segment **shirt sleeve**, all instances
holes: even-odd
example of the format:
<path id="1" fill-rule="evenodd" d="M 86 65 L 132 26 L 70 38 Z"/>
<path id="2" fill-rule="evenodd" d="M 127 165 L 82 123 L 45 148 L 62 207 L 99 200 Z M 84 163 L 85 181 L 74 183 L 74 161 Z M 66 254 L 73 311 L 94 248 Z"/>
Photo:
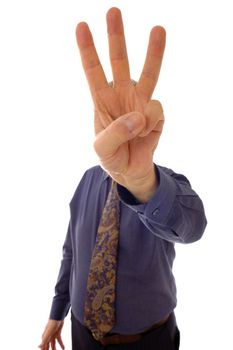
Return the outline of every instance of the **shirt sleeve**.
<path id="1" fill-rule="evenodd" d="M 167 168 L 159 166 L 155 166 L 159 182 L 157 190 L 150 200 L 146 203 L 140 204 L 132 194 L 127 189 L 120 185 L 118 185 L 118 192 L 121 201 L 130 208 L 137 213 L 139 218 L 150 231 L 155 235 L 170 242 L 189 243 L 195 242 L 201 238 L 204 232 L 207 222 L 203 204 L 197 193 L 192 189 L 188 180 L 184 175 L 178 174 Z"/>
<path id="2" fill-rule="evenodd" d="M 63 258 L 61 262 L 61 265 L 56 285 L 55 286 L 55 295 L 52 304 L 49 318 L 55 320 L 63 320 L 68 313 L 70 306 L 70 302 L 69 285 L 71 269 L 72 261 L 72 249 L 70 229 L 70 224 L 68 230 L 65 241 L 63 247 Z"/>

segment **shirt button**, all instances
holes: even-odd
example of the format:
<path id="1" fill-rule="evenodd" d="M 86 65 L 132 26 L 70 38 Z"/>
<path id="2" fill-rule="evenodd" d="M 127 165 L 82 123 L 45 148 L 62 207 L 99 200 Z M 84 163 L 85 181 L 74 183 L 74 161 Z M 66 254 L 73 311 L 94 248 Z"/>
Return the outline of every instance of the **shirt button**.
<path id="1" fill-rule="evenodd" d="M 136 214 L 143 214 L 143 212 L 139 210 L 135 211 L 138 213 Z"/>
<path id="2" fill-rule="evenodd" d="M 159 213 L 159 209 L 157 207 L 152 213 L 153 216 L 155 216 Z"/>

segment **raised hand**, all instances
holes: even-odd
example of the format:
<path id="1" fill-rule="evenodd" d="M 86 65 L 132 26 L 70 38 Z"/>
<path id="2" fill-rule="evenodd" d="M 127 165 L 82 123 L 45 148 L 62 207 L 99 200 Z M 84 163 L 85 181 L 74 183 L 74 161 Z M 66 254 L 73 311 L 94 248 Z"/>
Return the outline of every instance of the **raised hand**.
<path id="1" fill-rule="evenodd" d="M 109 51 L 113 77 L 113 84 L 108 84 L 96 51 L 91 33 L 87 24 L 83 22 L 78 24 L 76 31 L 76 35 L 83 66 L 89 85 L 95 108 L 95 126 L 96 138 L 94 146 L 102 165 L 115 181 L 126 187 L 141 201 L 147 201 L 156 187 L 156 177 L 153 164 L 153 155 L 161 134 L 164 121 L 162 106 L 158 101 L 150 100 L 159 76 L 165 44 L 165 30 L 161 27 L 155 27 L 151 30 L 145 62 L 142 72 L 137 84 L 133 83 L 131 79 L 124 34 L 123 24 L 120 10 L 112 7 L 107 14 L 107 23 L 109 43 Z"/>

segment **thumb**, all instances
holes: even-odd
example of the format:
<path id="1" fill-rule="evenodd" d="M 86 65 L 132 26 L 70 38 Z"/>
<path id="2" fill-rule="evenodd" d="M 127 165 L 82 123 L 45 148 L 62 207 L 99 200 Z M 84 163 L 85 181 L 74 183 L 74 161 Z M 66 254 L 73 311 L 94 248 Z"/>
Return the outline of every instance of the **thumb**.
<path id="1" fill-rule="evenodd" d="M 97 154 L 101 157 L 111 156 L 121 145 L 134 138 L 142 131 L 145 126 L 146 121 L 144 115 L 136 111 L 134 111 L 124 115 L 113 121 L 110 125 L 97 135 L 97 137 L 94 143 L 94 147 Z"/>

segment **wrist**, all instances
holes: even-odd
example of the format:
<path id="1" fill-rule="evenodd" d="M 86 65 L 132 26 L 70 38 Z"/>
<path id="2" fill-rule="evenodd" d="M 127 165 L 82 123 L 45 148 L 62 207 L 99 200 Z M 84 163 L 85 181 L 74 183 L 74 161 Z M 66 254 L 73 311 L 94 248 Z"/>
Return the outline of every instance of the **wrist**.
<path id="1" fill-rule="evenodd" d="M 151 169 L 143 176 L 141 178 L 135 179 L 132 181 L 128 181 L 125 186 L 130 193 L 141 203 L 145 203 L 150 200 L 150 199 L 154 194 L 157 188 L 158 184 L 158 180 L 157 176 L 156 171 L 153 164 Z"/>

